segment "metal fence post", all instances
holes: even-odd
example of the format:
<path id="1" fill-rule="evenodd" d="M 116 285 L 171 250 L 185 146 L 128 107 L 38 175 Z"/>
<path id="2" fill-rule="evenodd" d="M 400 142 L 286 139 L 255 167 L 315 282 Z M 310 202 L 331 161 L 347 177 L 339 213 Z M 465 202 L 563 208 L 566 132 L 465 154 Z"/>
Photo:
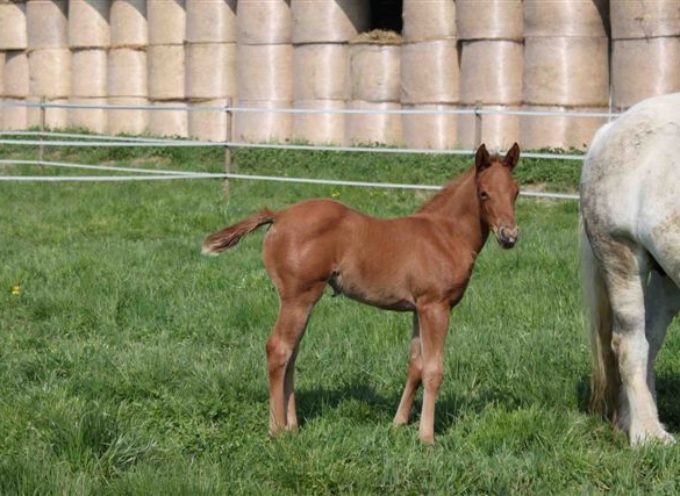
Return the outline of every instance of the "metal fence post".
<path id="1" fill-rule="evenodd" d="M 45 104 L 46 100 L 44 96 L 40 98 L 39 115 L 40 140 L 39 151 L 39 161 L 41 162 L 41 166 L 44 159 L 44 147 L 43 142 L 46 123 L 46 113 Z"/>
<path id="2" fill-rule="evenodd" d="M 233 114 L 231 110 L 232 102 L 232 98 L 228 97 L 226 100 L 226 106 L 225 110 L 226 114 L 226 143 L 231 142 L 232 136 Z M 228 176 L 232 171 L 232 152 L 230 146 L 227 144 L 224 148 L 224 171 Z M 229 194 L 229 177 L 227 176 L 224 181 L 223 187 L 225 194 Z"/>
<path id="3" fill-rule="evenodd" d="M 479 111 L 483 108 L 479 102 L 475 107 L 475 111 L 474 116 L 475 116 L 474 129 L 474 149 L 477 149 L 481 145 L 482 141 L 482 115 Z"/>

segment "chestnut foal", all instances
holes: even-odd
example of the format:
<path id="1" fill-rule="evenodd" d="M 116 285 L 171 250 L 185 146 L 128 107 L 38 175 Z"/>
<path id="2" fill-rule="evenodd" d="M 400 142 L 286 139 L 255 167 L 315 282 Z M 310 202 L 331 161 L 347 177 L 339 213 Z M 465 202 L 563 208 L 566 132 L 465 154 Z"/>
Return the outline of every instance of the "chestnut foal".
<path id="1" fill-rule="evenodd" d="M 395 424 L 406 424 L 417 388 L 422 382 L 424 391 L 419 438 L 425 442 L 433 442 L 435 401 L 443 376 L 444 347 L 451 309 L 461 300 L 471 275 L 475 261 L 491 230 L 503 248 L 511 248 L 517 240 L 518 230 L 514 218 L 514 204 L 518 194 L 518 187 L 511 174 L 519 158 L 519 146 L 515 143 L 504 158 L 489 154 L 483 144 L 477 150 L 474 165 L 446 186 L 411 216 L 393 219 L 372 218 L 333 200 L 319 199 L 300 202 L 284 210 L 273 212 L 266 209 L 238 223 L 207 236 L 203 246 L 203 254 L 217 254 L 237 244 L 242 237 L 262 225 L 273 224 L 264 240 L 263 258 L 268 273 L 279 292 L 280 306 L 278 318 L 266 346 L 269 378 L 270 412 L 270 434 L 275 435 L 284 429 L 293 430 L 298 426 L 294 390 L 294 366 L 300 343 L 311 311 L 328 284 L 338 293 L 380 308 L 414 313 L 409 366 L 405 388 L 394 420 Z"/>

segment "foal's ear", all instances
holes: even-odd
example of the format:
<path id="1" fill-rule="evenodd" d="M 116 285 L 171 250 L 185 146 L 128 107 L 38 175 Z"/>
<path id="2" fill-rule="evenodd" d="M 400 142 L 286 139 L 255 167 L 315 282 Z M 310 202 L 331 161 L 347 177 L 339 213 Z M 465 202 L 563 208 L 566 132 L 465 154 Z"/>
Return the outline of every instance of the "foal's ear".
<path id="1" fill-rule="evenodd" d="M 505 166 L 506 166 L 513 170 L 517 163 L 519 159 L 520 153 L 520 149 L 518 143 L 515 142 L 506 155 L 503 161 Z"/>
<path id="2" fill-rule="evenodd" d="M 475 157 L 475 165 L 477 173 L 481 172 L 483 170 L 491 165 L 490 156 L 486 148 L 485 144 L 481 144 L 477 150 Z"/>

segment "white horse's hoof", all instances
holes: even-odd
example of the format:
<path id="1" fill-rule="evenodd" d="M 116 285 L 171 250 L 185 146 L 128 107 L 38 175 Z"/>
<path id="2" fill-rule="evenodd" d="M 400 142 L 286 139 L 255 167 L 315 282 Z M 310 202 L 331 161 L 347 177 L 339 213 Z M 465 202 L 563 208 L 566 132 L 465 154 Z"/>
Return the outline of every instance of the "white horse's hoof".
<path id="1" fill-rule="evenodd" d="M 666 445 L 673 445 L 676 441 L 674 437 L 662 428 L 659 428 L 652 431 L 639 431 L 631 434 L 630 438 L 632 446 L 641 446 L 657 442 Z"/>

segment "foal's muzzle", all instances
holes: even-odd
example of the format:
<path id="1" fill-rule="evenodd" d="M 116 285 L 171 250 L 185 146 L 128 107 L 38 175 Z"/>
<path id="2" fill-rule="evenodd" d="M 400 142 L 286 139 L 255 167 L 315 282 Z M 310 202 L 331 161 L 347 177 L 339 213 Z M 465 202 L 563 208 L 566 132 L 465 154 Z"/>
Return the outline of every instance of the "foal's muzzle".
<path id="1" fill-rule="evenodd" d="M 509 227 L 505 226 L 501 226 L 496 233 L 497 239 L 500 244 L 503 248 L 508 249 L 512 248 L 516 244 L 519 234 L 519 230 L 517 226 Z"/>

